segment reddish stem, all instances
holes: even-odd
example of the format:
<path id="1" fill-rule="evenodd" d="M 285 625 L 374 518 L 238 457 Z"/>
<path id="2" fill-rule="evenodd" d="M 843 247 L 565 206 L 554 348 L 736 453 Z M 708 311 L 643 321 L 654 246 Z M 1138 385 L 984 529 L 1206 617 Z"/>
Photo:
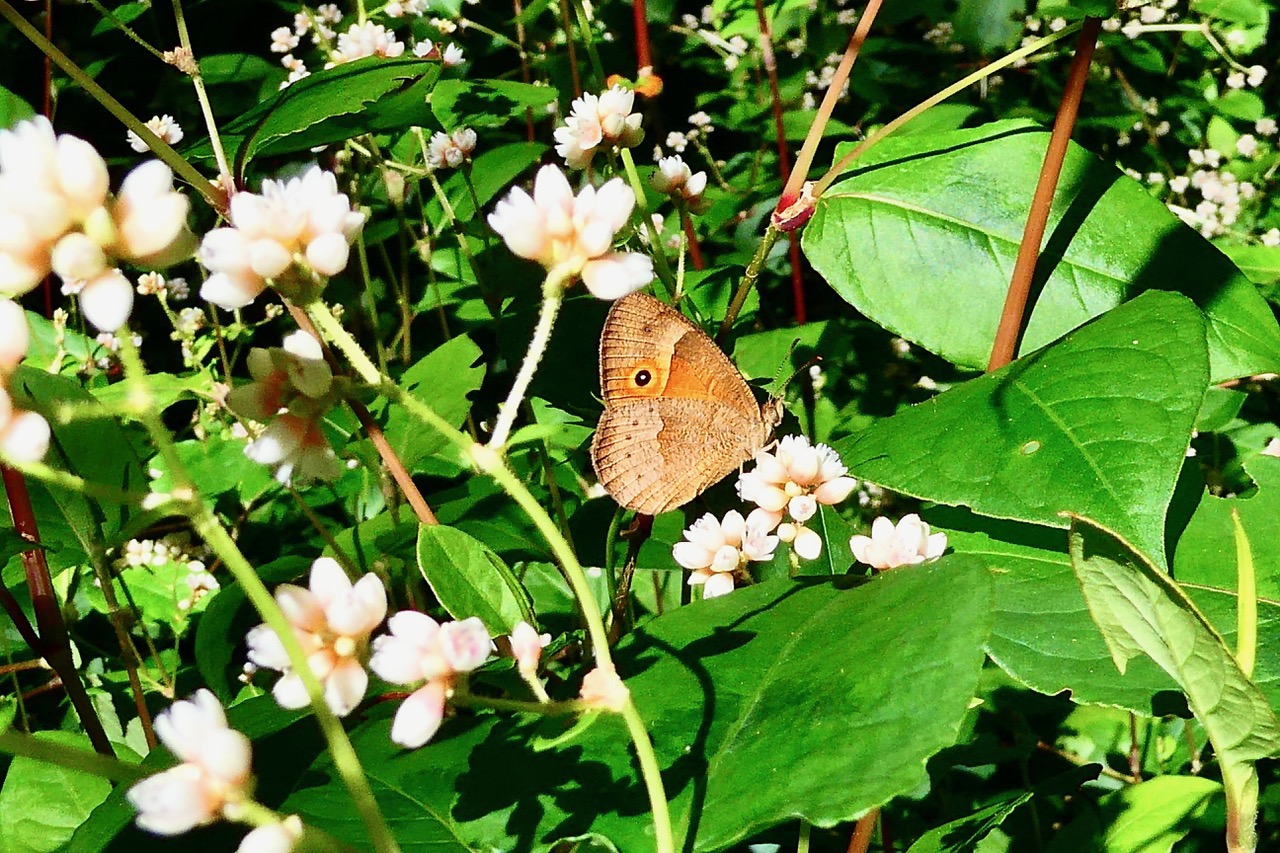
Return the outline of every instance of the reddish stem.
<path id="1" fill-rule="evenodd" d="M 987 369 L 989 373 L 1013 361 L 1022 332 L 1024 316 L 1053 199 L 1082 98 L 1084 88 L 1101 25 L 1101 18 L 1087 17 L 1078 38 L 1076 52 L 1054 124 L 1018 253 Z"/>
<path id="2" fill-rule="evenodd" d="M 15 530 L 21 537 L 38 546 L 21 553 L 21 557 L 40 636 L 33 651 L 45 659 L 61 681 L 95 750 L 101 754 L 114 757 L 115 753 L 75 667 L 60 604 L 54 590 L 43 548 L 39 547 L 39 532 L 25 479 L 22 474 L 4 465 L 1 470 Z"/>
<path id="3" fill-rule="evenodd" d="M 681 219 L 689 250 L 691 264 L 695 270 L 704 270 L 706 265 L 691 219 L 687 211 L 681 211 Z"/>
<path id="4" fill-rule="evenodd" d="M 866 853 L 872 839 L 875 826 L 880 814 L 880 808 L 873 808 L 857 821 L 847 849 L 847 853 Z"/>
<path id="5" fill-rule="evenodd" d="M 791 164 L 783 121 L 783 113 L 775 54 L 773 50 L 771 26 L 765 11 L 763 0 L 756 0 L 756 9 L 760 33 L 760 42 L 764 67 L 769 84 L 771 104 L 782 183 L 786 186 L 791 182 Z M 793 308 L 796 324 L 804 324 L 807 318 L 800 248 L 797 234 L 793 231 L 788 234 L 790 245 L 791 276 L 793 296 Z"/>
<path id="6" fill-rule="evenodd" d="M 633 11 L 637 59 L 637 69 L 652 68 L 652 61 L 647 18 L 647 7 L 646 0 L 633 0 Z"/>

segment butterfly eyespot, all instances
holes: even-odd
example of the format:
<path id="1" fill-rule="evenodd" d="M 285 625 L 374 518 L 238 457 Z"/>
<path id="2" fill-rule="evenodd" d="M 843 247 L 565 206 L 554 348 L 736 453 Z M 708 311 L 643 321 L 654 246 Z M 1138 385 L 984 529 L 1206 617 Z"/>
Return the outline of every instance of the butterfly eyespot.
<path id="1" fill-rule="evenodd" d="M 642 369 L 635 374 L 634 378 L 634 382 L 637 387 L 646 387 L 652 380 L 652 374 L 647 370 Z"/>

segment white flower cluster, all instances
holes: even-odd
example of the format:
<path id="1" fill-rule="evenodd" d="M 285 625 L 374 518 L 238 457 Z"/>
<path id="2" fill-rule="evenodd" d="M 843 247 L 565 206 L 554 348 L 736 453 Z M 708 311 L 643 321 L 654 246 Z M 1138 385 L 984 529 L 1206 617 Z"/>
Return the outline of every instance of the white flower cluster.
<path id="1" fill-rule="evenodd" d="M 658 192 L 669 195 L 678 200 L 694 212 L 698 212 L 706 205 L 703 196 L 707 182 L 707 175 L 705 171 L 694 173 L 679 155 L 659 159 L 656 169 L 651 178 L 651 184 Z"/>
<path id="2" fill-rule="evenodd" d="M 275 470 L 275 478 L 282 483 L 336 480 L 342 471 L 342 465 L 321 428 L 322 419 L 337 400 L 332 373 L 318 341 L 307 332 L 298 331 L 285 338 L 282 348 L 256 348 L 250 351 L 247 362 L 253 381 L 232 390 L 227 396 L 227 406 L 238 414 L 266 424 L 265 429 L 244 448 L 248 457 Z"/>
<path id="3" fill-rule="evenodd" d="M 367 21 L 364 24 L 352 24 L 347 31 L 338 36 L 336 48 L 325 65 L 328 68 L 366 57 L 373 56 L 392 58 L 403 55 L 406 46 L 389 30 L 383 25 Z"/>
<path id="4" fill-rule="evenodd" d="M 0 133 L 0 293 L 16 296 L 31 291 L 50 271 L 59 274 L 65 292 L 78 294 L 82 311 L 102 331 L 115 331 L 127 321 L 133 303 L 133 287 L 115 266 L 122 263 L 164 268 L 190 256 L 195 239 L 186 226 L 189 199 L 174 190 L 172 170 L 159 161 L 146 162 L 129 173 L 115 198 L 109 197 L 107 164 L 90 144 L 71 135 L 56 136 L 48 120 L 39 116 Z"/>
<path id="5" fill-rule="evenodd" d="M 1224 235 L 1238 221 L 1245 206 L 1260 196 L 1253 182 L 1239 180 L 1234 173 L 1222 168 L 1224 157 L 1220 151 L 1208 149 L 1191 149 L 1188 156 L 1193 169 L 1189 175 L 1180 175 L 1168 180 L 1169 191 L 1177 197 L 1166 201 L 1167 206 L 1186 223 L 1208 238 Z M 1257 139 L 1250 135 L 1244 135 L 1239 140 L 1246 142 L 1242 151 L 1237 144 L 1237 150 L 1243 157 L 1251 157 L 1256 151 Z M 1199 195 L 1200 200 L 1196 203 L 1192 190 Z"/>
<path id="6" fill-rule="evenodd" d="M 7 459 L 22 462 L 34 462 L 42 459 L 47 451 L 51 435 L 49 425 L 43 417 L 36 413 L 17 409 L 8 391 L 9 381 L 14 371 L 24 358 L 29 347 L 30 335 L 25 313 L 20 305 L 10 299 L 0 299 L 0 453 Z"/>
<path id="7" fill-rule="evenodd" d="M 433 135 L 428 144 L 426 158 L 427 167 L 435 171 L 446 168 L 457 168 L 471 162 L 471 155 L 477 145 L 477 134 L 472 128 L 461 128 L 449 134 L 438 132 Z"/>
<path id="8" fill-rule="evenodd" d="M 640 113 L 632 113 L 635 92 L 620 85 L 616 85 L 599 95 L 587 93 L 573 101 L 570 114 L 563 125 L 554 131 L 557 154 L 564 158 L 568 167 L 577 169 L 586 168 L 603 145 L 629 149 L 640 143 L 643 137 Z"/>
<path id="9" fill-rule="evenodd" d="M 180 142 L 184 137 L 184 133 L 180 125 L 169 115 L 158 115 L 145 122 L 146 126 L 159 138 L 170 145 L 174 145 Z M 131 130 L 126 135 L 129 145 L 135 152 L 144 153 L 149 150 L 149 145 L 137 134 Z"/>
<path id="10" fill-rule="evenodd" d="M 634 192 L 618 177 L 598 188 L 587 185 L 575 196 L 565 175 L 557 166 L 544 166 L 537 174 L 532 197 L 519 187 L 513 188 L 506 198 L 498 202 L 487 221 L 517 256 L 536 261 L 548 269 L 559 269 L 571 275 L 580 275 L 591 293 L 601 299 L 616 299 L 647 286 L 654 278 L 652 259 L 640 253 L 616 251 L 612 248 L 615 235 L 627 223 L 635 204 Z"/>
<path id="11" fill-rule="evenodd" d="M 199 262 L 212 272 L 200 290 L 202 298 L 229 311 L 249 304 L 264 291 L 269 281 L 286 295 L 306 300 L 331 277 L 345 269 L 349 256 L 349 246 L 365 222 L 365 213 L 352 209 L 348 196 L 339 192 L 334 175 L 313 165 L 302 177 L 284 181 L 264 180 L 261 193 L 238 192 L 230 201 L 229 226 L 213 229 L 205 235 L 197 254 Z"/>
<path id="12" fill-rule="evenodd" d="M 850 539 L 850 548 L 856 560 L 881 570 L 919 564 L 940 557 L 947 548 L 946 533 L 931 533 L 929 526 L 915 514 L 906 514 L 895 524 L 884 516 L 874 519 L 870 536 L 856 535 Z"/>
<path id="13" fill-rule="evenodd" d="M 817 513 L 819 504 L 833 505 L 844 501 L 857 485 L 833 449 L 823 444 L 811 445 L 805 436 L 784 436 L 773 452 L 761 451 L 755 455 L 755 469 L 740 475 L 737 486 L 740 498 L 758 506 L 745 518 L 734 509 L 719 520 L 707 513 L 684 532 L 685 541 L 675 544 L 672 556 L 681 566 L 692 571 L 690 585 L 704 585 L 703 598 L 727 594 L 740 581 L 746 580 L 749 563 L 771 560 L 779 542 L 789 542 L 796 556 L 812 560 L 821 555 L 822 536 L 804 525 Z M 781 523 L 788 514 L 791 521 Z"/>

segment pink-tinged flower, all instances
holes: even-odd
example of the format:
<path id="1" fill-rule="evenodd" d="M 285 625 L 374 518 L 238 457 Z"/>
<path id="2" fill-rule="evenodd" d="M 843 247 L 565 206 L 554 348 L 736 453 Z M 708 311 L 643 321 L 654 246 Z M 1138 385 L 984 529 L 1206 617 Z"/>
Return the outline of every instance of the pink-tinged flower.
<path id="1" fill-rule="evenodd" d="M 313 166 L 301 177 L 284 181 L 264 180 L 261 194 L 241 192 L 232 197 L 229 216 L 230 226 L 214 229 L 205 235 L 196 257 L 211 273 L 200 293 L 208 301 L 229 311 L 252 303 L 270 281 L 289 295 L 304 287 L 322 286 L 325 280 L 345 269 L 349 255 L 349 247 L 365 221 L 364 213 L 352 210 L 348 196 L 339 192 L 334 175 Z"/>
<path id="2" fill-rule="evenodd" d="M 171 145 L 176 145 L 185 137 L 181 126 L 168 114 L 154 116 L 145 123 L 146 127 L 163 141 Z M 138 153 L 146 153 L 149 149 L 148 144 L 137 134 L 130 129 L 126 135 L 127 141 L 132 149 Z M 286 33 L 290 32 L 285 27 L 273 33 L 273 37 L 282 30 Z"/>
<path id="3" fill-rule="evenodd" d="M 286 583 L 276 589 L 275 598 L 291 624 L 295 636 L 305 651 L 312 672 L 323 685 L 326 702 L 338 717 L 350 713 L 363 698 L 368 684 L 364 663 L 368 651 L 370 634 L 386 617 L 387 603 L 385 588 L 375 574 L 367 574 L 353 585 L 337 561 L 321 557 L 313 563 L 308 589 Z M 249 660 L 258 667 L 273 669 L 283 673 L 272 691 L 280 705 L 287 708 L 302 708 L 309 702 L 301 677 L 293 669 L 280 638 L 267 624 L 252 628 L 247 637 Z"/>
<path id="4" fill-rule="evenodd" d="M 580 692 L 580 700 L 591 707 L 621 713 L 625 708 L 630 698 L 629 690 L 612 667 L 596 667 L 584 677 Z"/>
<path id="5" fill-rule="evenodd" d="M 399 611 L 388 620 L 389 634 L 375 638 L 370 667 L 378 676 L 393 684 L 409 685 L 425 682 L 404 701 L 395 716 L 390 735 L 393 742 L 410 749 L 418 748 L 431 739 L 438 730 L 443 719 L 446 701 L 451 696 L 458 676 L 478 668 L 489 656 L 491 645 L 487 630 L 479 619 L 474 617 L 459 621 L 440 623 L 425 614 L 414 611 Z"/>
<path id="6" fill-rule="evenodd" d="M 230 391 L 226 406 L 243 416 L 265 422 L 267 427 L 246 446 L 246 455 L 255 461 L 273 467 L 277 481 L 288 484 L 335 480 L 342 474 L 342 466 L 320 425 L 325 413 L 334 405 L 333 376 L 317 340 L 303 330 L 286 337 L 283 348 L 255 348 L 249 353 L 248 364 L 253 381 Z"/>
<path id="7" fill-rule="evenodd" d="M 434 134 L 428 144 L 426 159 L 428 167 L 434 170 L 449 168 L 457 168 L 471 161 L 471 155 L 477 145 L 477 134 L 472 128 L 462 128 L 450 134 L 439 132 Z"/>
<path id="8" fill-rule="evenodd" d="M 136 822 L 140 828 L 160 835 L 176 835 L 213 821 L 222 815 L 224 807 L 245 797 L 251 782 L 251 744 L 244 735 L 229 728 L 221 705 L 209 691 L 201 689 L 188 700 L 176 702 L 156 718 L 155 731 L 163 743 L 182 763 L 172 769 L 152 776 L 134 785 L 126 796 L 138 812 Z"/>
<path id="9" fill-rule="evenodd" d="M 445 67 L 456 67 L 460 65 L 465 61 L 464 52 L 459 46 L 451 42 L 444 50 L 441 57 L 441 61 Z"/>
<path id="10" fill-rule="evenodd" d="M 870 536 L 856 535 L 850 539 L 850 548 L 856 560 L 882 570 L 917 564 L 940 557 L 947 548 L 946 533 L 930 533 L 929 525 L 921 520 L 917 514 L 906 514 L 896 525 L 886 517 L 877 517 L 873 522 Z"/>
<path id="11" fill-rule="evenodd" d="M 41 460 L 48 450 L 51 433 L 48 423 L 40 414 L 15 409 L 12 399 L 4 387 L 0 385 L 0 455 L 15 462 L 35 462 Z"/>
<path id="12" fill-rule="evenodd" d="M 704 170 L 694 174 L 679 155 L 659 159 L 657 168 L 651 178 L 651 184 L 655 190 L 682 201 L 696 212 L 704 206 L 704 200 L 702 196 L 707 184 L 707 175 Z"/>
<path id="13" fill-rule="evenodd" d="M 399 41 L 394 32 L 387 29 L 384 25 L 366 22 L 362 24 L 354 24 L 344 33 L 337 36 L 337 48 L 326 67 L 330 67 L 370 56 L 377 56 L 389 58 L 398 57 L 404 53 L 405 45 Z"/>
<path id="14" fill-rule="evenodd" d="M 857 481 L 847 475 L 847 470 L 836 452 L 825 444 L 811 445 L 804 435 L 783 436 L 773 452 L 761 451 L 755 455 L 755 469 L 740 475 L 737 485 L 739 496 L 745 501 L 754 503 L 771 516 L 776 526 L 787 514 L 796 525 L 778 531 L 792 544 L 797 554 L 807 559 L 815 559 L 821 553 L 821 537 L 803 527 L 817 512 L 820 505 L 835 505 L 845 500 L 857 485 Z"/>
<path id="15" fill-rule="evenodd" d="M 532 197 L 519 187 L 513 188 L 506 198 L 497 204 L 488 221 L 514 254 L 540 263 L 548 269 L 562 269 L 573 275 L 580 275 L 588 288 L 597 298 L 613 300 L 647 286 L 653 279 L 652 260 L 643 254 L 613 251 L 612 246 L 616 233 L 626 224 L 635 205 L 635 195 L 620 178 L 612 179 L 598 189 L 588 185 L 575 196 L 565 175 L 556 166 L 546 166 L 538 171 Z"/>
<path id="16" fill-rule="evenodd" d="M 189 200 L 172 189 L 172 172 L 157 160 L 145 163 L 128 175 L 116 199 L 109 198 L 107 165 L 88 142 L 66 135 L 56 137 L 47 119 L 40 117 L 0 133 L 0 291 L 17 295 L 30 291 L 49 272 L 57 272 L 68 292 L 118 292 L 118 288 L 92 288 L 120 262 L 157 266 L 173 264 L 188 257 L 194 240 L 186 226 Z M 110 332 L 124 323 L 132 306 L 132 298 L 108 306 L 100 297 L 91 312 L 108 323 L 99 327 Z"/>
<path id="17" fill-rule="evenodd" d="M 298 815 L 292 815 L 279 822 L 259 826 L 244 837 L 235 853 L 290 853 L 301 839 L 303 834 L 303 826 Z"/>
<path id="18" fill-rule="evenodd" d="M 90 322 L 101 331 L 109 333 L 119 330 L 128 320 L 134 301 L 134 286 L 118 269 L 109 269 L 86 280 L 67 280 L 62 292 L 78 294 L 81 311 Z"/>
<path id="19" fill-rule="evenodd" d="M 635 147 L 643 138 L 640 113 L 631 113 L 635 92 L 620 85 L 616 85 L 599 96 L 588 92 L 572 102 L 570 114 L 563 125 L 554 131 L 557 153 L 564 158 L 569 168 L 587 168 L 600 146 L 608 145 L 624 148 Z"/>
<path id="20" fill-rule="evenodd" d="M 532 679 L 536 676 L 543 648 L 551 641 L 551 634 L 539 634 L 535 628 L 522 620 L 512 631 L 510 637 L 510 643 L 513 655 L 517 663 L 518 670 L 525 679 Z"/>
<path id="21" fill-rule="evenodd" d="M 9 373 L 21 363 L 29 348 L 30 334 L 25 312 L 21 305 L 9 299 L 0 299 L 0 372 Z"/>
<path id="22" fill-rule="evenodd" d="M 673 557 L 680 566 L 693 572 L 688 581 L 689 585 L 703 585 L 703 598 L 717 597 L 732 592 L 736 580 L 745 578 L 745 569 L 749 562 L 771 560 L 780 538 L 769 533 L 777 523 L 768 513 L 758 509 L 745 518 L 736 510 L 728 512 L 720 522 L 709 512 L 684 531 L 685 540 L 673 546 Z"/>

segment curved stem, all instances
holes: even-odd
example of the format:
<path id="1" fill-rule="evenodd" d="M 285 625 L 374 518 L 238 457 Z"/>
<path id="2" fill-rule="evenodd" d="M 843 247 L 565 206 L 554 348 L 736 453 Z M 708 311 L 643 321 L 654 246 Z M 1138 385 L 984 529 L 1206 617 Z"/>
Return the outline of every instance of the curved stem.
<path id="1" fill-rule="evenodd" d="M 582 567 L 572 549 L 551 517 L 494 449 L 479 445 L 439 416 L 436 412 L 380 373 L 369 358 L 323 303 L 317 301 L 308 306 L 308 314 L 327 339 L 342 352 L 364 381 L 434 429 L 461 451 L 477 469 L 491 477 L 525 512 L 551 549 L 576 597 L 587 627 L 597 665 L 614 670 L 602 613 Z M 629 732 L 636 749 L 654 817 L 660 853 L 673 853 L 669 809 L 652 744 L 637 712 L 629 700 L 625 715 Z"/>
<path id="2" fill-rule="evenodd" d="M 232 176 L 202 76 L 195 59 L 180 0 L 172 0 L 173 9 L 181 46 L 192 56 L 191 69 L 188 73 L 192 80 L 196 95 L 206 126 L 212 150 L 214 154 L 224 191 L 229 195 L 235 190 Z"/>
<path id="3" fill-rule="evenodd" d="M 928 109 L 973 84 L 990 76 L 998 71 L 1075 33 L 1081 28 L 1082 23 L 1075 23 L 1058 32 L 1037 40 L 987 65 L 935 94 L 907 112 L 873 132 L 861 143 L 835 163 L 815 185 L 812 194 L 817 199 L 848 166 L 867 150 Z M 797 173 L 801 169 L 797 163 Z"/>
<path id="4" fill-rule="evenodd" d="M 758 278 L 765 260 L 781 232 L 771 222 L 747 267 L 730 304 L 729 308 L 717 332 L 716 341 L 723 344 L 733 324 L 740 312 L 752 287 Z"/>
<path id="5" fill-rule="evenodd" d="M 556 269 L 551 269 L 543 288 L 543 300 L 537 324 L 527 352 L 505 402 L 501 404 L 497 420 L 488 445 L 490 449 L 501 450 L 506 443 L 530 383 L 548 344 L 555 320 L 563 301 L 563 283 L 567 276 Z"/>
<path id="6" fill-rule="evenodd" d="M 674 853 L 675 847 L 669 810 L 655 753 L 646 728 L 630 696 L 622 713 L 635 747 L 653 813 L 657 853 Z"/>
<path id="7" fill-rule="evenodd" d="M 301 678 L 335 767 L 363 820 L 375 850 L 381 853 L 398 853 L 400 848 L 383 817 L 355 752 L 340 721 L 325 702 L 324 689 L 314 674 L 290 622 L 259 576 L 220 521 L 200 498 L 195 484 L 179 457 L 171 436 L 158 415 L 144 377 L 145 369 L 127 327 L 121 334 L 120 356 L 133 396 L 146 404 L 141 408 L 140 419 L 168 468 L 176 499 L 183 502 L 194 529 L 233 575 L 249 600 L 282 643 L 293 671 Z"/>

